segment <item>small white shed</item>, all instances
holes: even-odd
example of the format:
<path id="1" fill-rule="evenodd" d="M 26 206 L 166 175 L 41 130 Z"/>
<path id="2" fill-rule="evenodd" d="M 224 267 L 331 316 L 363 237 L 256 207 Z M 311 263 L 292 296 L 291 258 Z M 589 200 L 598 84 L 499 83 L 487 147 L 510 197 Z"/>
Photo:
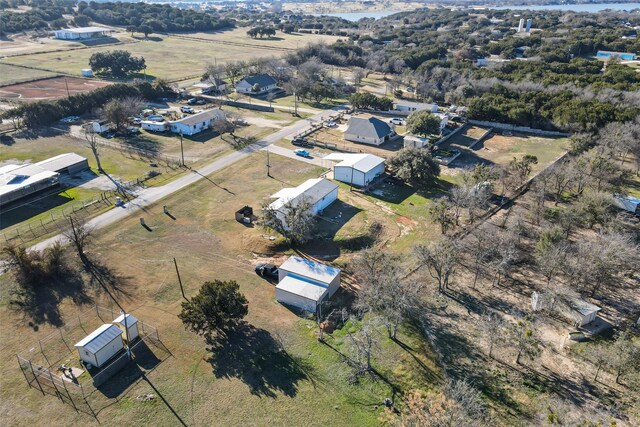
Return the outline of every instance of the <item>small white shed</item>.
<path id="1" fill-rule="evenodd" d="M 93 128 L 94 132 L 99 133 L 107 132 L 107 131 L 111 130 L 112 126 L 111 123 L 110 123 L 106 121 L 102 120 L 100 121 L 96 121 L 92 123 Z"/>
<path id="2" fill-rule="evenodd" d="M 82 340 L 74 345 L 78 350 L 81 360 L 95 367 L 100 367 L 124 348 L 122 337 L 123 331 L 113 324 L 104 324 L 87 336 Z"/>
<path id="3" fill-rule="evenodd" d="M 279 281 L 275 293 L 277 302 L 296 307 L 309 312 L 316 313 L 319 305 L 330 298 L 340 287 L 340 269 L 299 257 L 291 256 L 279 268 Z"/>
<path id="4" fill-rule="evenodd" d="M 601 308 L 595 305 L 581 299 L 576 299 L 571 301 L 572 315 L 575 321 L 576 326 L 580 327 L 588 324 L 592 322 L 596 319 L 597 315 Z"/>
<path id="5" fill-rule="evenodd" d="M 367 186 L 370 183 L 377 177 L 383 174 L 385 170 L 385 159 L 371 154 L 354 154 L 334 153 L 325 157 L 324 159 L 340 162 L 333 166 L 333 178 L 336 180 L 361 187 Z"/>
<path id="6" fill-rule="evenodd" d="M 125 325 L 125 316 L 123 313 L 111 322 L 126 334 L 122 337 L 125 339 L 127 338 L 126 332 L 128 328 L 128 336 L 129 342 L 133 342 L 139 335 L 138 328 L 138 319 L 130 314 L 126 314 L 126 328 Z"/>

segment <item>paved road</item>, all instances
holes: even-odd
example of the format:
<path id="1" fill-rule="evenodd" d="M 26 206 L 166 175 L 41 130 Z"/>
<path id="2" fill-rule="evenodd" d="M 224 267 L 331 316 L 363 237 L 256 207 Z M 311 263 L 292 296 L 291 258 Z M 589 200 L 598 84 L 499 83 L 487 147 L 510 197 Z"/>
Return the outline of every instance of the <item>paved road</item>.
<path id="1" fill-rule="evenodd" d="M 271 134 L 259 141 L 242 149 L 220 158 L 188 174 L 162 186 L 143 189 L 136 193 L 136 198 L 128 203 L 123 207 L 117 207 L 95 217 L 88 222 L 89 228 L 98 229 L 113 224 L 170 195 L 202 179 L 207 176 L 244 158 L 257 151 L 268 147 L 272 151 L 301 161 L 309 161 L 293 154 L 293 150 L 271 145 L 280 140 L 292 136 L 300 132 L 308 126 L 308 120 L 300 120 L 295 123 Z M 30 249 L 40 251 L 58 241 L 65 243 L 67 239 L 60 234 L 34 245 Z M 320 120 L 322 115 L 327 115 L 328 111 L 324 111 L 311 118 L 315 120 Z"/>

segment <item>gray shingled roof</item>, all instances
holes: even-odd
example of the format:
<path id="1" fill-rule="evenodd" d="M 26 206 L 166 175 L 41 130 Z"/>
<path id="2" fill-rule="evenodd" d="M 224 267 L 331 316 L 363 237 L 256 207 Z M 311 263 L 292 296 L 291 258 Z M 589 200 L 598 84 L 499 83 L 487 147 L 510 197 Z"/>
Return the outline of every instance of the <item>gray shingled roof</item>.
<path id="1" fill-rule="evenodd" d="M 262 87 L 269 86 L 278 83 L 275 79 L 270 76 L 266 74 L 260 74 L 258 75 L 245 77 L 243 80 L 250 84 L 252 86 L 256 84 Z"/>
<path id="2" fill-rule="evenodd" d="M 388 124 L 381 120 L 373 117 L 367 119 L 363 118 L 353 117 L 348 121 L 348 127 L 345 133 L 350 134 L 355 134 L 363 137 L 372 138 L 381 138 L 392 133 L 392 129 Z"/>

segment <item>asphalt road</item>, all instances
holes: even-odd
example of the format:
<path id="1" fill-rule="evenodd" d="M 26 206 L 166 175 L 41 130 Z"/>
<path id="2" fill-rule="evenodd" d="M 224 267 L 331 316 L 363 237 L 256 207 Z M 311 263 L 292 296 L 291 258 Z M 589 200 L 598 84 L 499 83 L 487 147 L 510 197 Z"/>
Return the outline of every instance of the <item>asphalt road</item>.
<path id="1" fill-rule="evenodd" d="M 140 211 L 144 208 L 188 186 L 197 182 L 205 177 L 230 165 L 246 157 L 255 152 L 270 147 L 269 151 L 308 163 L 315 163 L 321 159 L 306 159 L 296 155 L 290 150 L 270 144 L 285 138 L 290 138 L 294 135 L 299 133 L 309 126 L 309 119 L 304 119 L 277 131 L 251 145 L 220 158 L 188 174 L 162 186 L 146 188 L 136 193 L 136 198 L 127 203 L 122 207 L 116 207 L 88 221 L 87 226 L 93 229 L 106 227 Z M 62 235 L 57 235 L 30 247 L 30 250 L 37 250 L 41 251 L 56 242 L 66 243 L 66 238 Z M 328 116 L 329 111 L 324 111 L 313 116 L 311 120 L 321 120 L 323 116 Z"/>

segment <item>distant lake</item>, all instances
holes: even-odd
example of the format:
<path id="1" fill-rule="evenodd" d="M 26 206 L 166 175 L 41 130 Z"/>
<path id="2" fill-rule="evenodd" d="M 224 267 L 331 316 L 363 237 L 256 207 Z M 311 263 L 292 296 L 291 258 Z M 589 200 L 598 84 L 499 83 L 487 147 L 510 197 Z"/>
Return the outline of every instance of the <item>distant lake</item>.
<path id="1" fill-rule="evenodd" d="M 520 10 L 533 10 L 538 11 L 551 10 L 555 10 L 579 12 L 588 12 L 593 13 L 608 9 L 619 11 L 629 11 L 633 9 L 640 9 L 640 3 L 602 3 L 598 4 L 570 4 L 548 5 L 534 5 L 528 6 L 524 5 L 518 6 L 487 7 L 491 9 L 503 10 L 507 9 Z"/>
<path id="2" fill-rule="evenodd" d="M 314 16 L 329 16 L 338 17 L 350 21 L 355 22 L 363 18 L 372 18 L 379 19 L 393 14 L 400 13 L 400 11 L 373 11 L 369 12 L 357 12 L 335 13 L 331 13 L 311 14 Z"/>

